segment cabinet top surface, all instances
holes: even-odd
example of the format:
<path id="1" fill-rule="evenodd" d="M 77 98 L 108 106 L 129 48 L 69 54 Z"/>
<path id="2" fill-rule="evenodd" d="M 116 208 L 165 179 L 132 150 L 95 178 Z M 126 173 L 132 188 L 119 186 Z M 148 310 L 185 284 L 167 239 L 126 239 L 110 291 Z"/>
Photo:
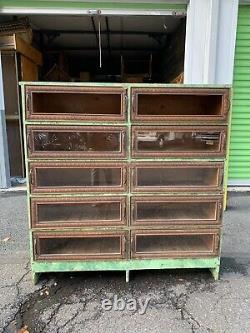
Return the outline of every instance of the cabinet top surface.
<path id="1" fill-rule="evenodd" d="M 229 88 L 233 87 L 231 85 L 207 84 L 172 84 L 160 83 L 162 84 L 156 83 L 112 83 L 108 82 L 104 83 L 96 82 L 55 82 L 35 81 L 21 81 L 19 84 L 22 86 L 61 86 L 66 87 L 64 86 L 75 87 L 122 87 L 129 88 L 127 87 L 152 88 L 206 88 L 217 89 L 221 88 L 222 89 Z"/>

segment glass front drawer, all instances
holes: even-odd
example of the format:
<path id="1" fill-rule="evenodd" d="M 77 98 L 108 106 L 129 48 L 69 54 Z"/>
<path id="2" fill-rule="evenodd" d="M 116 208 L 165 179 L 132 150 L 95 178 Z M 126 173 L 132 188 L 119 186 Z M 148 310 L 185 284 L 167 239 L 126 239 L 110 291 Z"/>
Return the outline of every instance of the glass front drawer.
<path id="1" fill-rule="evenodd" d="M 26 89 L 26 113 L 27 119 L 53 120 L 101 120 L 99 121 L 106 120 L 125 120 L 126 112 L 126 89 L 115 87 L 69 87 L 51 86 L 47 87 L 43 86 L 28 86 Z"/>
<path id="2" fill-rule="evenodd" d="M 131 198 L 131 209 L 132 213 L 131 220 L 132 224 L 137 225 L 159 225 L 194 224 L 202 226 L 208 224 L 220 224 L 222 217 L 222 196 L 212 196 L 206 197 L 202 196 L 182 197 L 177 196 L 173 197 L 160 196 L 156 197 L 147 196 L 141 197 L 136 197 Z"/>
<path id="3" fill-rule="evenodd" d="M 202 121 L 219 121 L 217 120 L 225 121 L 227 118 L 230 106 L 229 91 L 228 89 L 222 89 L 178 88 L 132 88 L 133 120 L 154 121 L 163 120 L 170 121 Z"/>
<path id="4" fill-rule="evenodd" d="M 38 227 L 43 228 L 66 227 L 91 226 L 126 225 L 127 221 L 126 210 L 126 197 L 105 197 L 101 196 L 100 198 L 93 197 L 73 198 L 31 198 L 32 226 L 34 228 Z"/>
<path id="5" fill-rule="evenodd" d="M 151 127 L 134 126 L 132 129 L 132 138 L 133 144 L 132 155 L 135 157 L 145 157 L 149 156 L 154 157 L 156 156 L 167 157 L 175 156 L 180 157 L 192 157 L 225 156 L 226 132 L 226 127 L 220 127 L 214 126 L 207 127 L 197 126 L 194 128 L 179 126 L 180 127 L 169 126 L 161 127 L 163 126 Z"/>
<path id="6" fill-rule="evenodd" d="M 74 163 L 66 162 L 60 163 L 48 162 L 40 163 L 30 162 L 30 182 L 31 192 L 35 193 L 66 192 L 84 192 L 88 191 L 93 192 L 100 191 L 98 192 L 115 191 L 124 191 L 127 183 L 127 176 L 125 164 L 119 163 L 86 163 L 78 162 Z"/>
<path id="7" fill-rule="evenodd" d="M 138 163 L 132 165 L 132 191 L 138 192 L 143 191 L 153 191 L 157 192 L 174 191 L 217 191 L 222 190 L 223 176 L 223 163 L 190 163 L 186 162 L 172 163 L 161 162 L 163 163 Z"/>
<path id="8" fill-rule="evenodd" d="M 65 158 L 80 157 L 82 158 L 87 157 L 106 158 L 111 157 L 120 158 L 125 157 L 125 137 L 126 129 L 123 127 L 108 127 L 68 126 L 27 126 L 28 155 L 32 158 L 40 158 L 38 157 L 46 158 L 50 157 L 55 158 L 59 157 Z"/>
<path id="9" fill-rule="evenodd" d="M 34 255 L 36 260 L 76 260 L 87 259 L 91 260 L 106 259 L 121 259 L 125 258 L 126 248 L 126 232 L 106 233 L 76 233 L 78 232 L 70 233 L 52 233 L 54 232 L 48 233 L 38 232 L 33 234 Z"/>
<path id="10" fill-rule="evenodd" d="M 132 258 L 153 258 L 158 257 L 162 258 L 177 257 L 206 257 L 218 255 L 219 245 L 219 230 L 208 230 L 192 231 L 188 230 L 176 231 L 149 231 L 133 232 L 132 237 Z"/>

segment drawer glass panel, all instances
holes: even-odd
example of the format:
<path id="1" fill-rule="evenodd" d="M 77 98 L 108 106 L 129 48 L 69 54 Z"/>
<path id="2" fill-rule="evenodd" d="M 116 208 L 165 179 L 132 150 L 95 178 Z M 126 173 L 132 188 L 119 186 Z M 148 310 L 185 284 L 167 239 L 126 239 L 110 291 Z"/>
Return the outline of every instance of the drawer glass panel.
<path id="1" fill-rule="evenodd" d="M 152 154 L 162 155 L 169 156 L 167 155 L 189 154 L 193 155 L 200 154 L 206 154 L 220 153 L 222 149 L 222 135 L 221 131 L 213 130 L 200 131 L 199 129 L 191 130 L 183 129 L 185 130 L 163 129 L 155 128 L 153 129 L 142 129 L 144 130 L 135 129 L 133 141 L 134 141 L 135 151 L 134 155 L 138 155 L 140 156 Z"/>
<path id="2" fill-rule="evenodd" d="M 63 236 L 61 235 L 56 237 L 50 236 L 38 236 L 37 241 L 37 251 L 38 255 L 41 259 L 46 258 L 66 259 L 70 257 L 73 258 L 103 258 L 122 257 L 122 237 L 119 235 L 115 235 L 105 236 L 101 235 L 83 236 Z"/>
<path id="3" fill-rule="evenodd" d="M 181 167 L 177 165 L 176 167 L 156 167 L 137 167 L 137 177 L 135 177 L 135 186 L 139 188 L 159 188 L 159 190 L 164 187 L 179 187 L 183 188 L 196 187 L 217 187 L 218 183 L 219 169 L 215 167 Z"/>
<path id="4" fill-rule="evenodd" d="M 125 166 L 117 163 L 116 164 L 78 163 L 31 163 L 30 165 L 31 171 L 30 176 L 31 192 L 53 192 L 96 191 L 120 191 L 125 189 L 127 181 L 126 178 L 126 170 Z"/>
<path id="5" fill-rule="evenodd" d="M 98 156 L 102 157 L 114 155 L 117 156 L 124 154 L 124 129 L 120 129 L 113 130 L 109 128 L 105 129 L 91 128 L 77 127 L 67 128 L 69 127 L 50 129 L 42 128 L 37 129 L 34 127 L 27 131 L 29 132 L 30 147 L 29 152 L 31 156 L 72 156 L 76 155 L 83 156 Z"/>
<path id="6" fill-rule="evenodd" d="M 124 223 L 123 219 L 125 219 L 124 212 L 125 201 L 123 199 L 117 200 L 116 199 L 103 201 L 101 200 L 94 200 L 88 199 L 88 201 L 74 201 L 46 202 L 33 202 L 34 215 L 34 219 L 37 219 L 38 226 L 47 226 L 52 227 L 56 225 L 70 225 L 74 224 L 93 225 L 119 224 Z"/>
<path id="7" fill-rule="evenodd" d="M 99 186 L 97 187 L 106 186 L 119 186 L 121 183 L 121 169 L 117 168 L 59 168 L 49 168 L 45 168 L 37 169 L 37 187 L 68 187 L 72 186 L 83 187 L 92 187 Z"/>
<path id="8" fill-rule="evenodd" d="M 148 223 L 152 224 L 169 223 L 173 222 L 176 223 L 196 223 L 202 221 L 203 224 L 205 222 L 214 223 L 217 221 L 218 215 L 218 202 L 214 201 L 210 202 L 209 200 L 205 201 L 196 201 L 178 200 L 172 201 L 165 199 L 158 198 L 157 202 L 155 198 L 150 198 L 147 200 L 140 201 L 140 199 L 133 201 L 134 217 L 135 223 L 141 224 Z"/>
<path id="9" fill-rule="evenodd" d="M 166 255 L 184 256 L 190 254 L 212 254 L 214 251 L 214 235 L 210 234 L 159 234 L 155 235 L 144 234 L 140 235 L 136 235 L 136 246 L 135 250 L 136 254 L 148 256 L 153 255 L 158 255 L 162 256 Z"/>
<path id="10" fill-rule="evenodd" d="M 120 207 L 119 203 L 114 203 L 112 206 L 108 203 L 82 203 L 68 204 L 64 204 L 42 205 L 38 206 L 38 222 L 50 222 L 63 221 L 61 222 L 77 221 L 82 222 L 80 221 L 101 220 L 120 220 Z"/>

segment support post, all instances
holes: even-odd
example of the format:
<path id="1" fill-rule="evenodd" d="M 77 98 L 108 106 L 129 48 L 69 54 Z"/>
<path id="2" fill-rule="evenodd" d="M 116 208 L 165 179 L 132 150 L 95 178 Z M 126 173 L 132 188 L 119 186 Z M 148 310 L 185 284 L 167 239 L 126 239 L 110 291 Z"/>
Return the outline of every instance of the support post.
<path id="1" fill-rule="evenodd" d="M 11 186 L 10 179 L 9 158 L 8 152 L 7 135 L 6 129 L 5 110 L 4 98 L 3 83 L 2 67 L 1 56 L 1 51 L 0 54 L 0 188 L 7 188 Z"/>
<path id="2" fill-rule="evenodd" d="M 232 84 L 233 77 L 234 59 L 238 12 L 238 0 L 190 0 L 187 10 L 186 42 L 185 49 L 184 80 L 186 84 Z"/>
<path id="3" fill-rule="evenodd" d="M 130 271 L 128 270 L 126 270 L 126 282 L 127 284 L 130 280 Z"/>
<path id="4" fill-rule="evenodd" d="M 219 278 L 220 266 L 215 267 L 217 268 L 211 268 L 210 271 L 215 281 L 219 280 Z"/>

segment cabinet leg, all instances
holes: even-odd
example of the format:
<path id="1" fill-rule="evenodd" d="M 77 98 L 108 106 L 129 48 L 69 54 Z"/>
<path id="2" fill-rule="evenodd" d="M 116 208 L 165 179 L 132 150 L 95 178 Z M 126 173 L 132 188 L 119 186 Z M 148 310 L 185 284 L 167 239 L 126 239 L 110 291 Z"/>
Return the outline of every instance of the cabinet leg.
<path id="1" fill-rule="evenodd" d="M 210 271 L 215 281 L 216 281 L 220 278 L 219 277 L 220 266 L 219 266 L 215 268 L 211 268 Z"/>
<path id="2" fill-rule="evenodd" d="M 128 270 L 126 270 L 126 283 L 128 283 L 130 279 L 130 271 Z"/>
<path id="3" fill-rule="evenodd" d="M 32 272 L 32 279 L 35 286 L 38 282 L 39 278 L 39 273 Z"/>

